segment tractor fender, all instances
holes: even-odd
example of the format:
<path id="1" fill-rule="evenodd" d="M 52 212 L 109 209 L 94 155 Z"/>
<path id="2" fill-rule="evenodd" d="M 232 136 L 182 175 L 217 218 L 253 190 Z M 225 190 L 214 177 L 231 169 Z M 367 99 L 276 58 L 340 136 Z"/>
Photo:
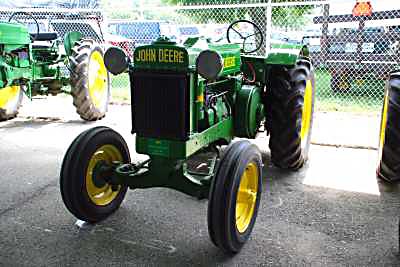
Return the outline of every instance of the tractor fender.
<path id="1" fill-rule="evenodd" d="M 266 60 L 266 64 L 277 65 L 295 65 L 297 61 L 300 57 L 309 57 L 309 50 L 306 45 L 285 44 L 281 44 L 275 45 L 273 44 L 270 51 L 267 56 Z"/>
<path id="2" fill-rule="evenodd" d="M 79 32 L 73 31 L 68 33 L 67 33 L 64 38 L 64 45 L 65 53 L 69 56 L 73 55 L 72 54 L 72 49 L 77 41 L 81 40 L 83 35 Z"/>

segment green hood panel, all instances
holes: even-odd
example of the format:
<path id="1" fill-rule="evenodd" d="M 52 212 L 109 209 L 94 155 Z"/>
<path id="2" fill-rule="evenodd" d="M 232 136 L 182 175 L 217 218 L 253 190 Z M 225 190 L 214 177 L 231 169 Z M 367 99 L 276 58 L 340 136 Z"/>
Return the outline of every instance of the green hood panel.
<path id="1" fill-rule="evenodd" d="M 21 45 L 28 44 L 32 41 L 30 41 L 30 36 L 28 32 L 27 27 L 23 25 L 14 23 L 0 22 L 0 44 L 13 45 Z"/>
<path id="2" fill-rule="evenodd" d="M 307 47 L 303 45 L 285 44 L 281 44 L 277 45 L 272 45 L 270 50 L 266 58 L 265 62 L 266 64 L 279 65 L 294 65 L 300 56 L 304 56 L 308 57 L 309 56 L 309 52 Z"/>

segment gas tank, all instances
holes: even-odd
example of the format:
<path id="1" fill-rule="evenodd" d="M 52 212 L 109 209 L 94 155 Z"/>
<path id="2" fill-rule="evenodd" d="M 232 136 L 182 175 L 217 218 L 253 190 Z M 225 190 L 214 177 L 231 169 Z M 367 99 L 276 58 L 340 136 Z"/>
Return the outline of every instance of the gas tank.
<path id="1" fill-rule="evenodd" d="M 23 25 L 15 23 L 0 22 L 0 44 L 13 45 L 23 45 L 28 44 L 32 41 L 30 41 L 30 36 L 28 32 L 27 27 Z"/>

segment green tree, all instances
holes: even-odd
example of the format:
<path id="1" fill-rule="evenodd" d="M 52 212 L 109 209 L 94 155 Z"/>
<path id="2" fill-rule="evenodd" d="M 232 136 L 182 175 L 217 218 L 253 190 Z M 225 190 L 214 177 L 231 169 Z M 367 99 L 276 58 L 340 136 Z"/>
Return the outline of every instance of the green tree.
<path id="1" fill-rule="evenodd" d="M 248 18 L 260 27 L 261 31 L 265 33 L 267 29 L 267 7 L 256 7 L 252 8 L 225 8 L 219 9 L 213 8 L 207 9 L 189 10 L 182 12 L 196 22 L 201 23 L 228 23 L 238 19 L 244 19 Z M 272 17 L 272 27 L 276 28 L 293 29 L 293 30 L 302 28 L 307 22 L 306 15 L 311 13 L 313 11 L 314 7 L 310 5 L 280 6 L 273 7 L 271 11 Z M 215 0 L 161 0 L 162 2 L 173 5 L 197 5 L 240 4 L 244 4 L 250 2 L 245 0 L 225 0 L 221 1 Z M 274 3 L 279 3 L 291 1 L 292 0 L 270 0 Z M 263 47 L 257 52 L 260 54 L 265 54 L 265 48 Z M 269 0 L 260 0 L 259 3 L 267 3 Z M 297 0 L 300 1 L 308 1 L 306 0 Z"/>
<path id="2" fill-rule="evenodd" d="M 262 7 L 256 8 L 246 8 L 224 9 L 205 9 L 185 11 L 185 14 L 190 16 L 195 22 L 205 22 L 209 21 L 220 22 L 230 22 L 236 19 L 245 18 L 246 16 L 250 18 L 262 28 L 264 28 L 266 17 L 266 8 Z M 313 11 L 314 7 L 310 5 L 305 5 L 303 6 L 280 6 L 272 8 L 272 23 L 274 27 L 289 29 L 301 29 L 308 21 L 306 15 L 310 14 Z M 225 0 L 221 1 L 217 0 L 162 0 L 162 2 L 173 5 L 204 5 L 208 4 L 212 5 L 223 4 L 244 4 L 250 1 L 242 0 Z M 287 2 L 291 0 L 272 0 L 273 3 L 278 3 Z M 260 3 L 266 3 L 268 0 L 261 0 Z M 308 0 L 298 0 L 299 2 Z"/>

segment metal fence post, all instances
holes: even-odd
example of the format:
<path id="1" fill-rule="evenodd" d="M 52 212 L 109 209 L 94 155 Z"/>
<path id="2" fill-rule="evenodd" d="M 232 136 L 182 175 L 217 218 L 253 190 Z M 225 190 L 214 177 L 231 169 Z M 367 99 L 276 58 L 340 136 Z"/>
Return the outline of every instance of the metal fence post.
<path id="1" fill-rule="evenodd" d="M 145 11 L 144 6 L 144 2 L 143 0 L 139 0 L 139 17 L 142 21 L 143 20 L 145 19 L 144 14 L 144 9 Z"/>
<path id="2" fill-rule="evenodd" d="M 324 64 L 326 63 L 328 43 L 328 23 L 329 11 L 330 5 L 328 4 L 324 4 L 323 7 L 323 15 L 324 19 L 322 25 L 322 34 L 320 42 L 321 48 L 321 56 L 322 56 L 320 60 L 321 63 Z"/>
<path id="3" fill-rule="evenodd" d="M 265 45 L 265 54 L 269 54 L 271 46 L 271 41 L 272 25 L 272 9 L 271 0 L 268 0 L 266 10 L 266 26 Z"/>

